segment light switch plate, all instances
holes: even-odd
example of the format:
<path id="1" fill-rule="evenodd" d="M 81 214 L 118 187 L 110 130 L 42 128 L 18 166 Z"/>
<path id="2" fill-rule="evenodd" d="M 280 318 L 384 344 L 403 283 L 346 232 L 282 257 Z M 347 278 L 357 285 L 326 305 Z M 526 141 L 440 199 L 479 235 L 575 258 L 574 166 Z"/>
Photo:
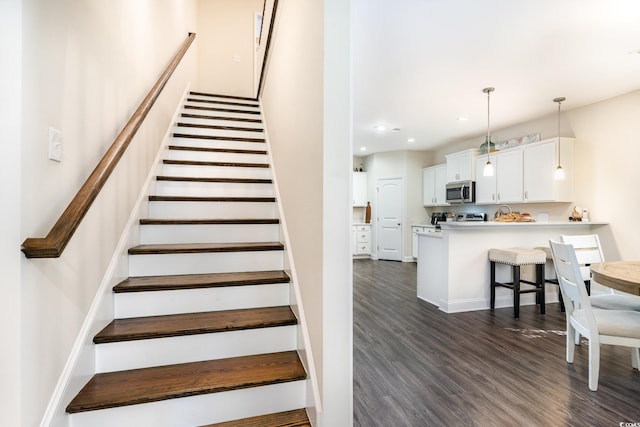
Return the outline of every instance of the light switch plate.
<path id="1" fill-rule="evenodd" d="M 48 154 L 48 158 L 55 161 L 60 162 L 62 161 L 62 135 L 60 131 L 53 128 L 49 126 L 49 137 Z"/>

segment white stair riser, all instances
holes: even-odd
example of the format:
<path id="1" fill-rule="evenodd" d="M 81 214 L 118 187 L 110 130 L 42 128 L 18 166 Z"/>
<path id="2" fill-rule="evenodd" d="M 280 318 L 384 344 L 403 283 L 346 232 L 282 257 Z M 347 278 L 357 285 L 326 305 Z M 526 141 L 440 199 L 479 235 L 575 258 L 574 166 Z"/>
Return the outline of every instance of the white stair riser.
<path id="1" fill-rule="evenodd" d="M 201 196 L 205 197 L 212 196 L 267 197 L 275 197 L 275 191 L 273 185 L 269 183 L 239 183 L 217 182 L 200 182 L 178 181 L 163 181 L 157 181 L 156 188 L 156 194 L 170 196 L 174 195 L 187 196 Z"/>
<path id="2" fill-rule="evenodd" d="M 187 108 L 190 106 L 200 107 L 221 109 L 230 110 L 240 110 L 240 109 L 225 107 L 218 105 L 211 104 L 207 105 L 198 104 L 192 103 L 187 103 L 187 105 L 182 112 L 189 114 L 205 114 L 209 115 L 214 114 L 222 114 L 226 117 L 230 118 L 253 119 L 260 118 L 260 115 L 242 112 L 216 111 L 214 110 L 209 110 L 198 108 Z"/>
<path id="3" fill-rule="evenodd" d="M 195 98 L 189 97 L 190 100 L 186 101 L 184 105 L 193 105 L 209 107 L 229 109 L 236 110 L 248 111 L 253 112 L 259 112 L 260 110 L 257 105 L 230 105 L 227 103 L 234 103 L 249 104 L 245 102 L 238 102 L 233 100 L 217 99 L 211 99 Z M 207 102 L 209 101 L 215 101 L 213 102 Z"/>
<path id="4" fill-rule="evenodd" d="M 242 99 L 230 98 L 214 95 L 216 94 L 193 94 L 189 93 L 187 98 L 192 99 L 205 100 L 227 102 L 231 102 L 251 105 L 258 106 L 258 101 L 250 99 Z"/>
<path id="5" fill-rule="evenodd" d="M 222 129 L 202 128 L 176 125 L 173 130 L 174 133 L 178 133 L 194 135 L 200 135 L 221 136 L 229 138 L 260 138 L 264 139 L 264 132 L 237 130 Z"/>
<path id="6" fill-rule="evenodd" d="M 192 160 L 210 162 L 225 162 L 258 163 L 269 163 L 269 157 L 265 154 L 234 153 L 222 152 L 211 152 L 184 150 L 167 150 L 166 154 L 163 158 L 173 160 Z"/>
<path id="7" fill-rule="evenodd" d="M 236 390 L 135 405 L 78 413 L 70 415 L 70 427 L 115 427 L 138 427 L 143 426 L 166 427 L 190 427 L 212 423 L 302 408 L 306 406 L 305 392 L 306 388 L 306 380 Z"/>
<path id="8" fill-rule="evenodd" d="M 171 145 L 190 147 L 218 148 L 227 149 L 259 150 L 266 150 L 266 144 L 263 142 L 236 141 L 232 140 L 217 140 L 181 137 L 173 137 L 172 140 Z"/>
<path id="9" fill-rule="evenodd" d="M 279 224 L 212 224 L 154 225 L 141 225 L 141 244 L 182 243 L 203 243 L 262 242 L 271 242 L 279 240 Z"/>
<path id="10" fill-rule="evenodd" d="M 108 372 L 174 364 L 276 352 L 296 350 L 296 325 L 285 326 L 182 336 L 100 344 L 96 345 L 96 373 Z"/>
<path id="11" fill-rule="evenodd" d="M 129 275 L 133 277 L 142 276 L 188 274 L 197 274 L 254 271 L 273 270 L 283 270 L 283 250 L 271 251 L 231 252 L 205 253 L 129 255 Z"/>
<path id="12" fill-rule="evenodd" d="M 115 318 L 125 318 L 212 311 L 289 305 L 289 297 L 290 287 L 289 283 L 252 285 L 168 291 L 120 293 L 115 294 Z"/>
<path id="13" fill-rule="evenodd" d="M 262 167 L 240 167 L 218 166 L 198 166 L 186 165 L 164 164 L 162 167 L 162 174 L 168 176 L 201 177 L 241 178 L 266 179 L 271 179 L 271 169 Z"/>
<path id="14" fill-rule="evenodd" d="M 190 117 L 178 116 L 178 122 L 183 123 L 220 126 L 228 126 L 243 127 L 257 129 L 264 129 L 264 124 L 260 121 L 256 122 L 254 121 L 232 120 L 223 119 Z M 218 114 L 215 112 L 207 112 L 203 111 L 199 113 L 194 111 L 185 114 L 192 114 L 210 117 L 225 117 L 225 114 Z M 252 119 L 260 119 L 256 117 Z"/>
<path id="15" fill-rule="evenodd" d="M 155 201 L 149 203 L 149 216 L 152 218 L 177 218 L 181 219 L 206 218 L 245 218 L 248 216 L 259 218 L 276 218 L 277 212 L 277 208 L 275 202 L 173 202 Z"/>

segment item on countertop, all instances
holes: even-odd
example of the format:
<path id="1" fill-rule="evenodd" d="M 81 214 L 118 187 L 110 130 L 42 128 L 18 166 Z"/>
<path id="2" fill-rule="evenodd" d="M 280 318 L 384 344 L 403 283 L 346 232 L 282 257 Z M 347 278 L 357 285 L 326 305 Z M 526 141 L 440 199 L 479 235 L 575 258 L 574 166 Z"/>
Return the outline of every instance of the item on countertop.
<path id="1" fill-rule="evenodd" d="M 579 222 L 582 221 L 583 217 L 582 214 L 582 209 L 578 206 L 574 206 L 573 210 L 571 214 L 570 221 L 575 221 Z"/>
<path id="2" fill-rule="evenodd" d="M 365 223 L 368 224 L 371 222 L 371 206 L 369 200 L 365 209 Z"/>
<path id="3" fill-rule="evenodd" d="M 589 221 L 589 217 L 588 210 L 585 208 L 583 208 L 582 213 L 582 221 Z"/>
<path id="4" fill-rule="evenodd" d="M 501 222 L 535 222 L 535 221 L 529 212 L 521 212 L 523 213 L 516 212 L 512 212 L 510 208 L 505 205 L 501 205 L 494 215 L 494 221 Z"/>

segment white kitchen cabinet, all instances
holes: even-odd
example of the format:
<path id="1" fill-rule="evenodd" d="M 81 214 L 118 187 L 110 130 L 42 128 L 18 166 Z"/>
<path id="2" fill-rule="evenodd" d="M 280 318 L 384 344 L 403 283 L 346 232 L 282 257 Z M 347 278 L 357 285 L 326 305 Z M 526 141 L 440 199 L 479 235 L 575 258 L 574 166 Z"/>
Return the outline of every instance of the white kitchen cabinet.
<path id="1" fill-rule="evenodd" d="M 446 155 L 446 175 L 447 183 L 461 181 L 473 180 L 475 175 L 475 157 L 478 153 L 478 149 L 470 149 Z"/>
<path id="2" fill-rule="evenodd" d="M 423 206 L 443 206 L 447 205 L 446 200 L 446 175 L 447 167 L 445 163 L 440 165 L 434 166 L 423 169 Z"/>
<path id="3" fill-rule="evenodd" d="M 491 161 L 494 166 L 494 175 L 490 176 L 483 176 L 483 169 L 487 161 L 487 155 L 485 154 L 476 157 L 475 161 L 476 163 L 475 168 L 476 172 L 475 183 L 476 181 L 475 196 L 475 200 L 476 204 L 491 204 L 496 203 L 496 179 L 494 159 L 492 157 Z"/>
<path id="4" fill-rule="evenodd" d="M 524 202 L 571 202 L 573 190 L 573 138 L 561 138 L 560 146 L 561 150 L 561 157 L 560 162 L 565 172 L 565 180 L 554 180 L 554 173 L 558 165 L 557 155 L 558 151 L 558 137 L 523 147 L 523 160 Z"/>
<path id="5" fill-rule="evenodd" d="M 369 256 L 371 253 L 371 224 L 361 224 L 352 226 L 352 238 L 353 256 L 362 256 L 364 255 Z"/>
<path id="6" fill-rule="evenodd" d="M 523 155 L 521 149 L 516 149 L 501 153 L 497 153 L 496 158 L 497 163 L 496 172 L 497 203 L 518 203 L 523 201 Z"/>
<path id="7" fill-rule="evenodd" d="M 368 201 L 367 186 L 367 172 L 353 172 L 353 206 L 358 207 L 362 207 L 366 206 Z"/>
<path id="8" fill-rule="evenodd" d="M 476 184 L 476 204 L 519 203 L 523 202 L 523 157 L 522 150 L 518 148 L 500 152 L 495 152 L 490 155 L 490 160 L 494 167 L 494 175 L 488 177 L 483 175 L 483 170 L 487 160 L 486 154 L 475 157 L 475 165 L 477 173 L 475 178 Z"/>

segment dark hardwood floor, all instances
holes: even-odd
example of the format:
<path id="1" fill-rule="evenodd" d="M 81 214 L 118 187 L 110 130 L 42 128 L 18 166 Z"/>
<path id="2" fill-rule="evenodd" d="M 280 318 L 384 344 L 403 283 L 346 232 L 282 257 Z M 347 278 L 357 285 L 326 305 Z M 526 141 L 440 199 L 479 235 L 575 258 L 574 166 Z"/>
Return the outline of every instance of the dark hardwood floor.
<path id="1" fill-rule="evenodd" d="M 540 315 L 534 306 L 522 306 L 519 320 L 512 318 L 512 309 L 446 314 L 416 297 L 416 264 L 387 261 L 354 260 L 354 427 L 451 426 L 617 426 L 623 423 L 640 423 L 640 373 L 631 368 L 630 349 L 602 345 L 600 376 L 598 392 L 588 390 L 588 346 L 585 341 L 576 351 L 574 364 L 565 362 L 565 319 L 557 304 L 548 304 L 545 315 Z"/>

